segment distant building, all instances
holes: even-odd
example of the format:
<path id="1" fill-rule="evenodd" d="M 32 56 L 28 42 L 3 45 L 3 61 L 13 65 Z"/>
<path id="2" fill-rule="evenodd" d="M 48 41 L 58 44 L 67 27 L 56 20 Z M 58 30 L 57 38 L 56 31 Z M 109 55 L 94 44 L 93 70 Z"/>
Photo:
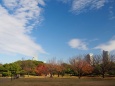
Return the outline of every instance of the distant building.
<path id="1" fill-rule="evenodd" d="M 93 55 L 92 53 L 88 54 L 87 54 L 85 58 L 85 59 L 89 64 L 93 65 L 94 60 Z"/>
<path id="2" fill-rule="evenodd" d="M 103 49 L 103 62 L 108 62 L 110 60 L 110 56 L 108 51 L 104 51 Z"/>
<path id="3" fill-rule="evenodd" d="M 37 62 L 38 58 L 36 57 L 32 57 L 32 60 L 36 60 Z"/>

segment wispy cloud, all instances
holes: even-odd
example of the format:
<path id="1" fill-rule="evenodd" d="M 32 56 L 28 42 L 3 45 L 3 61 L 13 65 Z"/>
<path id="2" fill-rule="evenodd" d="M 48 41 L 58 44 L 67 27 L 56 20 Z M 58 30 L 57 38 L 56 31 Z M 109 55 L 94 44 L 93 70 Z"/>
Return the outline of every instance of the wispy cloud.
<path id="1" fill-rule="evenodd" d="M 113 10 L 114 10 L 113 6 L 112 6 L 110 7 L 109 8 L 109 15 L 110 13 L 109 17 L 111 18 L 108 19 L 112 20 L 115 19 L 115 14 Z"/>
<path id="2" fill-rule="evenodd" d="M 71 11 L 77 14 L 84 12 L 88 11 L 86 10 L 99 9 L 105 5 L 106 2 L 107 4 L 108 0 L 60 0 L 63 2 L 68 3 L 66 2 L 71 2 L 72 4 L 72 6 Z"/>
<path id="3" fill-rule="evenodd" d="M 79 39 L 71 39 L 68 43 L 68 45 L 72 48 L 74 48 L 82 50 L 87 50 L 88 49 L 86 43 L 83 41 Z"/>
<path id="4" fill-rule="evenodd" d="M 94 38 L 96 39 L 89 40 L 89 42 L 94 42 L 100 40 L 98 38 Z"/>
<path id="5" fill-rule="evenodd" d="M 62 1 L 60 2 L 67 3 L 73 1 L 71 0 L 56 0 L 58 1 Z"/>
<path id="6" fill-rule="evenodd" d="M 0 2 L 0 52 L 4 52 L 20 54 L 28 56 L 37 56 L 39 52 L 40 53 L 46 53 L 40 45 L 34 42 L 34 40 L 29 35 L 29 33 L 33 28 L 35 24 L 35 23 L 39 23 L 41 20 L 41 13 L 43 8 L 40 7 L 45 5 L 45 4 L 43 0 L 2 0 L 2 5 Z"/>
<path id="7" fill-rule="evenodd" d="M 95 47 L 94 49 L 98 49 L 110 51 L 114 51 L 115 49 L 115 39 L 113 39 L 107 42 L 108 43 L 103 43 Z"/>

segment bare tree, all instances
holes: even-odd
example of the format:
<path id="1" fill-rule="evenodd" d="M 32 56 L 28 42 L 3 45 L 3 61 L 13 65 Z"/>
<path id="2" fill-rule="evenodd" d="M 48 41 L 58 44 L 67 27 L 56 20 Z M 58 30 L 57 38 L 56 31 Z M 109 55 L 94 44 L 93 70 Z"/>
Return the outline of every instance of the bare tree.
<path id="1" fill-rule="evenodd" d="M 105 78 L 105 74 L 108 74 L 109 70 L 111 70 L 113 61 L 113 56 L 110 56 L 108 60 L 106 59 L 104 59 L 106 58 L 102 56 L 104 55 L 95 55 L 94 58 L 94 67 L 95 71 L 94 72 L 98 73 L 96 74 L 101 74 L 103 78 Z"/>

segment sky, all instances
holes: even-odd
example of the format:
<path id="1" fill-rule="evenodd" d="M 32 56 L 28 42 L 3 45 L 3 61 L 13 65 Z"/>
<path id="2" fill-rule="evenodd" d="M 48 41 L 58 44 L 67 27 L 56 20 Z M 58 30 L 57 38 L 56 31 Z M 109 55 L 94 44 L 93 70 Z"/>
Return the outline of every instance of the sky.
<path id="1" fill-rule="evenodd" d="M 34 57 L 38 60 L 45 62 L 53 58 L 55 58 L 59 60 L 67 61 L 70 60 L 68 59 L 77 55 L 84 55 L 90 53 L 97 54 L 101 54 L 102 50 L 106 50 L 114 54 L 115 52 L 115 0 L 0 0 L 0 63 L 10 63 L 18 60 L 27 59 L 31 59 Z"/>

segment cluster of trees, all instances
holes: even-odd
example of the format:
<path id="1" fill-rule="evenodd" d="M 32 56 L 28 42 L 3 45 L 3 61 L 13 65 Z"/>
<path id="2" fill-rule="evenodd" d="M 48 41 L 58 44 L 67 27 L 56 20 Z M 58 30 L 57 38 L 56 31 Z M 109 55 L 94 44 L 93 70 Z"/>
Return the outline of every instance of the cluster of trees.
<path id="1" fill-rule="evenodd" d="M 94 62 L 89 62 L 92 60 L 88 61 L 86 60 L 86 56 L 81 56 L 83 55 L 79 56 L 78 56 L 74 58 L 70 59 L 70 63 L 72 68 L 76 74 L 77 74 L 79 78 L 84 75 L 93 76 L 102 76 L 104 78 L 106 76 L 114 76 L 115 74 L 115 56 L 114 55 L 110 55 L 107 59 L 107 57 L 103 57 L 103 55 L 97 55 L 93 56 L 93 60 L 92 61 Z"/>
<path id="2" fill-rule="evenodd" d="M 5 77 L 8 76 L 15 75 L 16 74 L 20 74 L 21 76 L 28 75 L 28 76 L 31 75 L 35 75 L 35 73 L 36 75 L 35 70 L 38 65 L 44 63 L 42 61 L 38 61 L 28 60 L 24 60 L 22 61 L 20 60 L 12 63 L 6 64 L 0 64 L 0 72 L 1 76 Z"/>
<path id="3" fill-rule="evenodd" d="M 21 76 L 28 75 L 28 76 L 30 75 L 34 75 L 43 76 L 41 75 L 52 77 L 55 75 L 57 75 L 59 78 L 61 74 L 62 78 L 65 74 L 67 74 L 71 76 L 78 76 L 80 78 L 83 76 L 102 76 L 104 78 L 106 76 L 115 76 L 115 56 L 113 55 L 110 56 L 108 60 L 103 60 L 104 57 L 101 55 L 97 55 L 93 56 L 93 62 L 88 62 L 85 58 L 87 57 L 84 55 L 78 55 L 80 56 L 76 56 L 69 59 L 69 63 L 65 63 L 61 61 L 56 61 L 56 59 L 49 60 L 48 63 L 44 63 L 41 61 L 25 60 L 21 61 L 17 61 L 13 63 L 5 64 L 0 64 L 0 74 L 3 76 L 11 76 L 11 74 L 20 74 Z"/>

